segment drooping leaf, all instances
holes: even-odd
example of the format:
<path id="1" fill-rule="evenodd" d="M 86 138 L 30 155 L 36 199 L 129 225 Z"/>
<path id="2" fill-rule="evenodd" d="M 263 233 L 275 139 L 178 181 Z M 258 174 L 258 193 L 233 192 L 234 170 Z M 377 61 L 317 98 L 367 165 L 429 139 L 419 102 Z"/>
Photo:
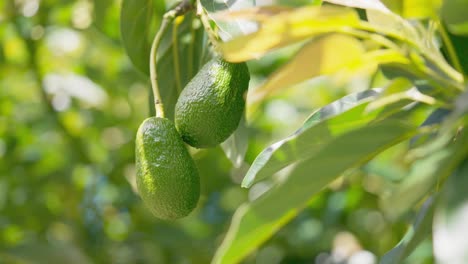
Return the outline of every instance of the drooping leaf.
<path id="1" fill-rule="evenodd" d="M 428 198 L 419 211 L 412 225 L 406 233 L 400 242 L 391 250 L 385 254 L 382 258 L 379 263 L 382 264 L 388 264 L 401 263 L 425 238 L 429 236 L 432 228 L 432 222 L 434 213 L 434 209 L 435 205 L 434 197 Z"/>
<path id="2" fill-rule="evenodd" d="M 238 37 L 228 42 L 221 44 L 221 49 L 226 60 L 234 62 L 238 62 L 256 58 L 274 49 L 288 45 L 318 35 L 332 32 L 336 32 L 341 29 L 356 26 L 359 22 L 359 18 L 355 10 L 347 8 L 332 6 L 324 6 L 320 7 L 314 6 L 295 9 L 289 12 L 282 12 L 272 16 L 260 22 L 258 31 L 248 35 Z M 251 17 L 251 12 L 246 11 L 247 15 Z"/>
<path id="3" fill-rule="evenodd" d="M 409 173 L 395 191 L 381 201 L 385 208 L 389 208 L 387 215 L 392 218 L 397 218 L 410 209 L 433 189 L 439 179 L 442 179 L 450 175 L 463 158 L 468 154 L 468 148 L 466 148 L 468 141 L 468 135 L 467 131 L 463 131 L 457 137 L 455 143 L 453 140 L 454 134 L 452 130 L 443 133 L 433 140 L 422 147 L 413 150 L 409 154 L 409 159 L 417 159 L 412 165 Z"/>
<path id="4" fill-rule="evenodd" d="M 267 96 L 272 94 L 276 91 L 321 75 L 326 75 L 337 74 L 340 79 L 348 79 L 360 74 L 368 74 L 374 71 L 379 63 L 387 63 L 392 62 L 407 63 L 407 58 L 397 52 L 390 50 L 382 50 L 366 53 L 362 43 L 353 37 L 339 34 L 333 34 L 322 37 L 307 44 L 284 66 L 272 74 L 263 85 L 256 89 L 249 95 L 252 102 L 261 101 Z"/>
<path id="5" fill-rule="evenodd" d="M 165 4 L 164 0 L 123 0 L 121 5 L 120 22 L 120 28 L 122 43 L 126 52 L 134 66 L 142 72 L 148 75 L 149 73 L 149 61 L 150 47 L 155 34 L 156 30 L 160 23 L 165 10 Z"/>
<path id="6" fill-rule="evenodd" d="M 293 163 L 304 159 L 317 152 L 324 145 L 335 136 L 348 131 L 359 126 L 363 125 L 373 119 L 375 115 L 366 117 L 365 109 L 373 97 L 379 94 L 378 90 L 368 90 L 346 96 L 322 108 L 311 115 L 297 131 L 290 136 L 271 145 L 260 153 L 256 158 L 246 175 L 242 183 L 242 187 L 250 187 L 254 182 L 270 176 L 279 170 Z"/>
<path id="7" fill-rule="evenodd" d="M 351 68 L 360 63 L 365 51 L 363 45 L 355 38 L 343 35 L 336 34 L 322 37 L 305 45 L 287 64 L 271 75 L 265 83 L 261 87 L 257 88 L 250 99 L 254 101 L 261 100 L 266 94 L 270 94 L 278 89 L 285 88 L 290 86 L 323 74 L 328 74 Z"/>
<path id="8" fill-rule="evenodd" d="M 214 15 L 218 12 L 234 12 L 237 10 L 241 10 L 251 8 L 256 6 L 256 0 L 245 0 L 223 1 L 201 0 L 200 1 L 201 4 L 206 11 L 211 20 L 217 25 L 218 33 L 223 41 L 226 41 L 236 36 L 253 32 L 257 28 L 254 24 L 244 21 L 234 20 L 227 23 L 219 16 Z"/>
<path id="9" fill-rule="evenodd" d="M 238 127 L 234 133 L 224 142 L 221 145 L 222 148 L 229 160 L 233 163 L 234 167 L 239 168 L 243 164 L 248 145 L 248 132 L 245 121 L 245 118 L 243 117 L 240 122 Z"/>
<path id="10" fill-rule="evenodd" d="M 380 122 L 373 123 L 365 127 L 351 131 L 332 140 L 316 153 L 298 164 L 287 178 L 273 187 L 257 199 L 240 207 L 235 213 L 229 230 L 221 246 L 216 252 L 213 263 L 237 263 L 254 250 L 296 215 L 303 208 L 313 195 L 326 186 L 329 182 L 343 174 L 347 170 L 360 166 L 385 149 L 411 136 L 415 131 L 415 127 L 399 120 L 388 119 Z"/>
<path id="11" fill-rule="evenodd" d="M 439 264 L 467 263 L 468 259 L 468 251 L 467 253 L 468 241 L 466 235 L 468 231 L 466 224 L 468 220 L 468 198 L 466 190 L 468 183 L 468 160 L 465 155 L 465 159 L 455 172 L 448 180 L 442 191 L 440 200 L 437 205 L 434 219 L 433 236 L 434 254 Z"/>

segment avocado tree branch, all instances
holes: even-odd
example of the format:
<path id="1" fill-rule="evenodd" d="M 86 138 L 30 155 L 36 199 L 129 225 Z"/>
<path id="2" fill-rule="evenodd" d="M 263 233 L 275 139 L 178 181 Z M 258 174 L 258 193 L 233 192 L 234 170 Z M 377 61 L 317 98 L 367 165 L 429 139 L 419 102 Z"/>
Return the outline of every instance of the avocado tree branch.
<path id="1" fill-rule="evenodd" d="M 157 67 L 157 50 L 161 42 L 163 36 L 167 30 L 169 26 L 176 17 L 181 16 L 185 14 L 194 8 L 190 0 L 183 0 L 173 8 L 164 14 L 160 27 L 153 40 L 150 53 L 150 76 L 152 89 L 153 93 L 156 112 L 156 117 L 164 117 L 164 109 L 162 99 L 160 93 L 158 84 Z"/>

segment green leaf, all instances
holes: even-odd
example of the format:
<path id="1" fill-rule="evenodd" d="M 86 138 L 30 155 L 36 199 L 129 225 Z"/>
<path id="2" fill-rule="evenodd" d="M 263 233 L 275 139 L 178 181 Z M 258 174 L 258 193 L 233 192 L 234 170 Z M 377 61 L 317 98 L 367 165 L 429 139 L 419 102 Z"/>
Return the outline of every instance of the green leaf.
<path id="1" fill-rule="evenodd" d="M 441 14 L 442 19 L 446 24 L 450 32 L 456 35 L 461 35 L 468 36 L 468 17 L 466 14 L 466 10 L 468 10 L 468 0 L 445 0 L 442 5 Z"/>
<path id="2" fill-rule="evenodd" d="M 290 136 L 271 145 L 261 152 L 256 158 L 246 175 L 242 183 L 242 187 L 250 187 L 253 183 L 270 176 L 285 167 L 293 163 L 304 159 L 314 154 L 322 148 L 325 144 L 336 136 L 363 125 L 373 119 L 377 115 L 366 116 L 366 108 L 372 99 L 378 95 L 378 90 L 368 90 L 346 96 L 320 109 L 312 114 L 297 131 Z"/>
<path id="3" fill-rule="evenodd" d="M 160 23 L 165 10 L 165 5 L 164 0 L 123 0 L 121 7 L 120 22 L 121 39 L 125 50 L 135 67 L 147 75 L 149 74 L 149 63 L 150 47 L 158 26 Z"/>
<path id="4" fill-rule="evenodd" d="M 440 124 L 444 122 L 446 117 L 451 113 L 451 110 L 443 108 L 438 108 L 429 115 L 426 119 L 420 126 L 421 127 L 426 127 Z M 410 140 L 410 147 L 413 147 L 417 145 L 420 141 L 425 142 L 430 139 L 432 140 L 436 135 L 436 133 L 434 132 L 424 138 L 421 134 L 416 136 Z M 423 138 L 422 140 L 420 139 Z"/>
<path id="5" fill-rule="evenodd" d="M 418 31 L 417 32 L 417 27 L 413 26 L 410 22 L 395 14 L 390 12 L 385 12 L 380 10 L 372 9 L 368 9 L 366 12 L 366 16 L 369 23 L 375 28 L 376 32 L 380 32 L 389 35 L 393 35 L 400 36 L 400 38 L 410 40 L 416 43 L 420 43 L 420 35 Z"/>
<path id="6" fill-rule="evenodd" d="M 119 38 L 119 28 L 115 27 L 116 24 L 119 23 L 119 5 L 116 1 L 110 0 L 93 0 L 93 23 L 96 27 L 98 29 L 109 37 L 117 39 Z"/>
<path id="7" fill-rule="evenodd" d="M 256 26 L 251 23 L 247 23 L 244 21 L 235 20 L 228 23 L 220 16 L 215 14 L 219 12 L 224 13 L 226 12 L 229 13 L 233 12 L 254 7 L 256 4 L 256 0 L 246 0 L 224 1 L 200 0 L 201 4 L 206 11 L 211 20 L 216 24 L 219 34 L 222 40 L 226 41 L 236 36 L 243 35 L 251 32 L 255 30 Z"/>
<path id="8" fill-rule="evenodd" d="M 340 34 L 330 34 L 311 41 L 307 44 L 284 66 L 275 72 L 268 78 L 266 82 L 249 95 L 251 102 L 260 101 L 276 91 L 307 80 L 317 76 L 335 74 L 340 80 L 344 80 L 352 78 L 360 74 L 369 74 L 375 71 L 379 63 L 385 63 L 394 62 L 407 63 L 407 59 L 397 52 L 390 50 L 380 50 L 366 53 L 364 46 L 356 38 Z"/>
<path id="9" fill-rule="evenodd" d="M 243 117 L 240 122 L 238 127 L 234 133 L 225 141 L 221 145 L 221 146 L 227 157 L 232 163 L 234 167 L 239 168 L 244 163 L 244 159 L 248 146 L 248 130 L 245 122 L 245 118 Z"/>
<path id="10" fill-rule="evenodd" d="M 419 201 L 425 196 L 429 194 L 436 184 L 438 180 L 442 179 L 450 175 L 463 158 L 468 154 L 468 131 L 462 131 L 457 137 L 455 143 L 453 140 L 455 133 L 452 129 L 442 134 L 427 144 L 419 148 L 412 150 L 408 155 L 408 159 L 416 160 L 412 165 L 409 173 L 395 191 L 381 201 L 386 209 L 388 207 L 388 215 L 392 218 L 397 218 L 412 208 Z"/>
<path id="11" fill-rule="evenodd" d="M 468 186 L 468 160 L 465 155 L 465 160 L 448 180 L 441 194 L 441 198 L 437 205 L 434 220 L 433 232 L 434 240 L 433 238 L 434 254 L 439 264 L 467 263 L 468 259 L 468 254 L 467 250 L 468 245 L 466 235 L 468 231 L 466 224 L 468 220 L 467 207 L 468 209 L 468 198 L 466 190 L 466 186 Z"/>
<path id="12" fill-rule="evenodd" d="M 355 10 L 336 6 L 324 6 L 320 7 L 314 6 L 295 9 L 289 12 L 282 12 L 263 19 L 259 24 L 259 30 L 254 33 L 245 36 L 241 36 L 234 39 L 221 45 L 221 49 L 225 58 L 230 61 L 235 62 L 245 61 L 251 59 L 257 58 L 274 49 L 295 43 L 314 36 L 338 31 L 341 29 L 352 27 L 358 25 L 359 18 Z M 245 10 L 247 19 L 251 15 L 251 11 Z"/>
<path id="13" fill-rule="evenodd" d="M 391 250 L 385 254 L 382 258 L 379 263 L 382 264 L 389 264 L 402 263 L 403 260 L 410 255 L 410 253 L 427 237 L 428 237 L 432 230 L 432 222 L 434 213 L 434 209 L 435 205 L 434 197 L 428 198 L 419 211 L 412 225 L 406 233 L 400 242 Z"/>
<path id="14" fill-rule="evenodd" d="M 382 107 L 397 103 L 399 102 L 403 104 L 407 104 L 411 102 L 419 102 L 424 103 L 429 105 L 433 105 L 437 103 L 437 100 L 433 97 L 423 94 L 416 88 L 412 88 L 405 91 L 389 95 L 376 100 L 369 105 L 369 110 L 372 111 L 372 110 L 382 108 Z"/>
<path id="15" fill-rule="evenodd" d="M 416 131 L 415 127 L 399 120 L 389 119 L 374 123 L 364 127 L 351 131 L 332 140 L 315 154 L 299 163 L 292 170 L 291 174 L 282 181 L 278 183 L 257 199 L 240 207 L 235 213 L 229 230 L 222 244 L 216 252 L 213 263 L 237 263 L 254 250 L 294 217 L 307 203 L 312 197 L 329 183 L 350 169 L 360 166 L 371 159 L 380 152 L 411 136 Z"/>
<path id="16" fill-rule="evenodd" d="M 284 66 L 272 74 L 263 85 L 258 88 L 252 94 L 250 100 L 254 101 L 258 101 L 262 99 L 267 95 L 272 93 L 282 88 L 286 88 L 293 85 L 320 75 L 324 75 L 355 68 L 357 64 L 362 65 L 363 58 L 365 51 L 362 43 L 355 38 L 344 35 L 336 34 L 332 35 L 326 35 L 303 46 L 301 50 Z"/>

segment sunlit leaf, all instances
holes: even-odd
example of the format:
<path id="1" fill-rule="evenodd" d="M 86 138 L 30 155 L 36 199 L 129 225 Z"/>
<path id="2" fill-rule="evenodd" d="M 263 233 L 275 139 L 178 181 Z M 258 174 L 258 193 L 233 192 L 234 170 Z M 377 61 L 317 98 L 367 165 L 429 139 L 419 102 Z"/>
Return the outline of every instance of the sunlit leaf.
<path id="1" fill-rule="evenodd" d="M 137 69 L 148 75 L 149 73 L 149 58 L 151 42 L 161 21 L 165 8 L 165 2 L 162 0 L 123 0 L 121 5 L 120 24 L 121 37 L 124 48 L 130 59 Z"/>
<path id="2" fill-rule="evenodd" d="M 355 8 L 368 9 L 372 9 L 379 10 L 385 12 L 389 12 L 388 8 L 379 0 L 324 0 L 327 2 L 332 3 L 337 5 L 341 5 Z"/>
<path id="3" fill-rule="evenodd" d="M 408 39 L 416 43 L 419 43 L 419 33 L 416 29 L 416 27 L 412 26 L 408 21 L 397 15 L 393 13 L 385 12 L 380 11 L 382 10 L 369 9 L 365 11 L 368 22 L 380 32 L 399 36 L 404 39 Z"/>
<path id="4" fill-rule="evenodd" d="M 435 202 L 433 197 L 430 197 L 423 205 L 419 211 L 412 225 L 407 232 L 400 242 L 391 250 L 385 254 L 382 258 L 379 263 L 382 264 L 388 264 L 401 263 L 425 238 L 429 236 L 432 228 L 432 221 L 434 212 Z"/>
<path id="5" fill-rule="evenodd" d="M 383 97 L 375 101 L 370 104 L 368 109 L 371 111 L 382 107 L 388 105 L 393 104 L 396 102 L 407 101 L 407 103 L 414 102 L 419 102 L 424 103 L 429 105 L 433 105 L 437 103 L 437 100 L 433 97 L 420 93 L 417 88 L 413 88 L 408 90 Z"/>
<path id="6" fill-rule="evenodd" d="M 360 166 L 385 149 L 411 136 L 415 131 L 415 127 L 406 123 L 396 120 L 391 119 L 371 124 L 344 134 L 332 140 L 316 153 L 295 166 L 288 177 L 273 187 L 257 199 L 240 207 L 233 217 L 230 228 L 221 246 L 216 253 L 213 263 L 237 263 L 263 243 L 299 212 L 311 198 L 314 194 L 318 192 L 334 179 L 338 177 L 348 170 Z"/>
<path id="7" fill-rule="evenodd" d="M 252 34 L 238 37 L 228 42 L 221 44 L 221 48 L 224 56 L 228 61 L 237 62 L 257 58 L 271 50 L 297 42 L 316 35 L 339 31 L 341 29 L 356 26 L 359 22 L 359 18 L 355 10 L 347 8 L 331 6 L 325 6 L 319 7 L 313 6 L 296 9 L 290 12 L 284 12 L 273 16 L 261 22 L 258 31 Z"/>
<path id="8" fill-rule="evenodd" d="M 333 73 L 349 69 L 361 64 L 363 55 L 365 51 L 361 43 L 355 38 L 343 35 L 336 34 L 323 37 L 307 44 L 284 66 L 269 77 L 265 84 L 255 90 L 250 99 L 255 101 L 274 91 L 309 79 L 316 76 Z"/>
<path id="9" fill-rule="evenodd" d="M 221 11 L 211 15 L 215 22 L 239 20 L 263 21 L 275 15 L 285 12 L 293 10 L 293 8 L 285 6 L 256 6 L 258 7 L 234 11 Z"/>
<path id="10" fill-rule="evenodd" d="M 439 264 L 467 263 L 468 259 L 468 253 L 466 249 L 468 248 L 468 241 L 466 235 L 468 231 L 466 224 L 468 220 L 468 198 L 466 190 L 468 183 L 468 161 L 465 155 L 465 160 L 448 180 L 442 191 L 440 201 L 438 202 L 434 218 L 433 235 L 434 254 Z"/>
<path id="11" fill-rule="evenodd" d="M 406 18 L 417 18 L 421 19 L 424 18 L 433 17 L 437 14 L 438 10 L 441 6 L 442 0 L 381 0 L 385 5 L 394 12 Z"/>
<path id="12" fill-rule="evenodd" d="M 406 58 L 397 52 L 390 50 L 380 50 L 366 53 L 362 43 L 356 39 L 345 35 L 334 34 L 322 37 L 307 44 L 284 66 L 272 74 L 263 85 L 254 90 L 249 96 L 250 102 L 261 101 L 266 97 L 272 94 L 276 91 L 307 80 L 317 76 L 325 75 L 338 74 L 339 79 L 346 80 L 360 74 L 367 74 L 374 71 L 379 63 L 399 62 L 404 64 L 408 63 Z"/>
<path id="13" fill-rule="evenodd" d="M 255 160 L 245 177 L 242 184 L 243 187 L 250 187 L 254 182 L 270 176 L 279 170 L 293 163 L 304 159 L 314 154 L 318 151 L 335 136 L 339 135 L 364 124 L 375 118 L 375 115 L 371 116 L 366 116 L 365 110 L 371 99 L 378 95 L 378 90 L 370 90 L 349 95 L 334 102 L 322 108 L 311 115 L 297 131 L 290 136 L 271 145 L 260 153 Z"/>

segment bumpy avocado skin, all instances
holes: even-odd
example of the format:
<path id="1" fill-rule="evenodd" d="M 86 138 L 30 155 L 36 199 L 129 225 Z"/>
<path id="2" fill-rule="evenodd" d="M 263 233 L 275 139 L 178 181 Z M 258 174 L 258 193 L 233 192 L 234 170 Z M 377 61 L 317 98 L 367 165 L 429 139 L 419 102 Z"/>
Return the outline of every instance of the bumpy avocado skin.
<path id="1" fill-rule="evenodd" d="M 136 142 L 136 181 L 140 196 L 146 205 L 156 217 L 167 220 L 172 220 L 186 216 L 196 207 L 200 193 L 200 182 L 197 168 L 184 143 L 178 133 L 172 121 L 164 118 L 151 117 L 145 120 L 140 126 L 137 133 Z"/>
<path id="2" fill-rule="evenodd" d="M 221 143 L 229 137 L 237 127 L 239 123 L 243 113 L 245 105 L 244 95 L 248 87 L 250 76 L 246 63 L 229 63 L 219 58 L 215 58 L 203 66 L 190 82 L 189 82 L 180 95 L 175 108 L 175 121 L 176 127 L 185 142 L 196 148 L 204 148 L 213 147 Z"/>

